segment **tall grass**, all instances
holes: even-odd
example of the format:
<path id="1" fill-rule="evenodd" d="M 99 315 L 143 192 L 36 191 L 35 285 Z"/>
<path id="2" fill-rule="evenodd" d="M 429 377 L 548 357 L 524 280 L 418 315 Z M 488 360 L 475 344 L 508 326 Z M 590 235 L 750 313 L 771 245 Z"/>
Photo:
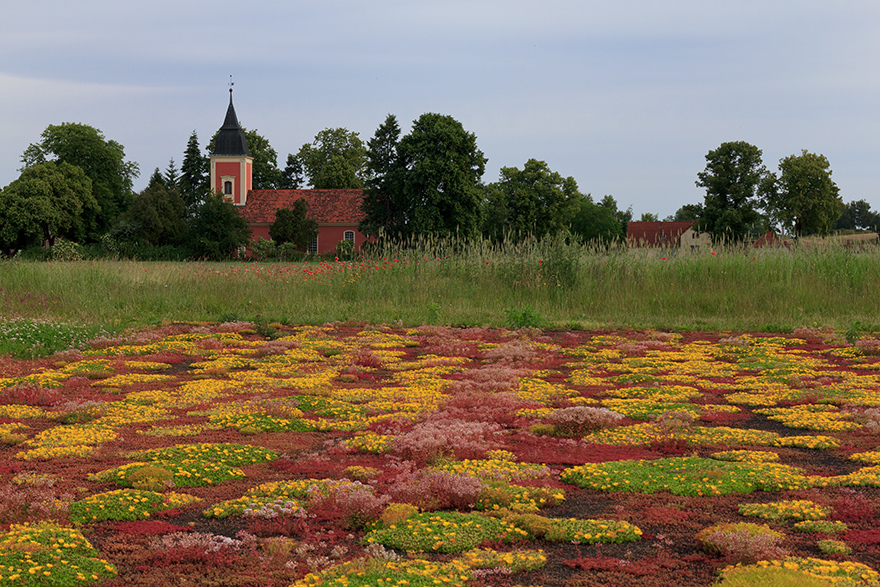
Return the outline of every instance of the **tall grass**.
<path id="1" fill-rule="evenodd" d="M 487 242 L 424 241 L 375 249 L 371 257 L 349 262 L 286 264 L 242 263 L 144 263 L 120 261 L 89 261 L 62 263 L 0 262 L 0 310 L 4 316 L 119 325 L 142 325 L 167 321 L 239 319 L 309 324 L 348 320 L 374 323 L 478 325 L 505 325 L 512 316 L 524 316 L 546 328 L 640 328 L 785 331 L 798 326 L 829 325 L 845 330 L 856 324 L 868 330 L 877 329 L 880 315 L 880 251 L 876 249 L 853 251 L 838 248 L 798 250 L 728 248 L 711 253 L 689 254 L 639 249 L 586 247 L 559 240 L 498 245 Z"/>

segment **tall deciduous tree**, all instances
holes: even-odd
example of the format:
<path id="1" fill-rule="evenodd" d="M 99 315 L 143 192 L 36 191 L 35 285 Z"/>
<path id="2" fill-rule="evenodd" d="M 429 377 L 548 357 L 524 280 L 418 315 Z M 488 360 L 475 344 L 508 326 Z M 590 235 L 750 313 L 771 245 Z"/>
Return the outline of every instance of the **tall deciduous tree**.
<path id="1" fill-rule="evenodd" d="M 4 189 L 0 195 L 0 246 L 6 251 L 22 248 L 31 244 L 45 243 L 51 245 L 60 237 L 81 242 L 88 230 L 84 219 L 96 217 L 98 204 L 92 193 L 91 181 L 81 168 L 64 162 L 47 161 L 24 168 L 19 178 Z"/>
<path id="2" fill-rule="evenodd" d="M 626 230 L 618 216 L 617 202 L 611 196 L 607 196 L 598 204 L 594 202 L 588 193 L 577 202 L 577 207 L 569 230 L 583 242 L 600 242 L 607 243 L 624 241 L 626 237 Z"/>
<path id="3" fill-rule="evenodd" d="M 576 181 L 571 177 L 564 178 L 558 173 L 550 170 L 546 162 L 529 159 L 522 169 L 511 167 L 500 168 L 500 180 L 486 186 L 486 205 L 484 211 L 483 233 L 494 240 L 512 239 L 517 240 L 531 236 L 539 239 L 568 228 L 578 208 L 581 197 Z"/>
<path id="4" fill-rule="evenodd" d="M 764 184 L 764 195 L 766 208 L 773 219 L 796 236 L 815 234 L 826 234 L 840 216 L 844 208 L 837 185 L 832 181 L 830 165 L 825 155 L 811 153 L 803 149 L 800 155 L 791 155 L 780 160 L 779 165 L 779 176 L 771 175 Z"/>
<path id="5" fill-rule="evenodd" d="M 298 199 L 293 204 L 292 208 L 288 209 L 283 208 L 276 210 L 275 221 L 269 231 L 270 236 L 277 244 L 292 243 L 299 249 L 306 250 L 318 234 L 318 223 L 312 219 L 307 218 L 308 207 L 305 199 Z"/>
<path id="6" fill-rule="evenodd" d="M 402 173 L 401 199 L 407 210 L 407 233 L 412 234 L 433 234 L 443 236 L 458 234 L 464 237 L 474 236 L 480 227 L 481 205 L 481 180 L 487 159 L 477 147 L 475 134 L 465 131 L 461 123 L 450 116 L 426 112 L 414 122 L 411 132 L 400 140 L 397 150 Z"/>
<path id="7" fill-rule="evenodd" d="M 202 154 L 199 146 L 197 133 L 194 129 L 188 140 L 181 166 L 180 176 L 178 183 L 182 200 L 189 210 L 194 210 L 203 200 L 209 188 L 209 181 L 210 165 L 208 157 Z"/>
<path id="8" fill-rule="evenodd" d="M 850 201 L 844 208 L 840 216 L 835 223 L 834 228 L 840 230 L 848 229 L 853 230 L 867 230 L 876 231 L 880 230 L 880 214 L 871 210 L 870 204 L 866 200 Z"/>
<path id="9" fill-rule="evenodd" d="M 302 162 L 294 154 L 288 154 L 285 167 L 282 172 L 282 181 L 279 189 L 299 189 L 302 185 L 304 181 L 303 173 L 304 173 Z"/>
<path id="10" fill-rule="evenodd" d="M 133 181 L 139 174 L 137 163 L 125 161 L 124 147 L 116 141 L 106 139 L 101 131 L 87 125 L 76 123 L 63 123 L 59 125 L 49 125 L 42 134 L 40 142 L 29 145 L 21 157 L 25 169 L 52 160 L 63 162 L 79 167 L 91 181 L 91 192 L 98 204 L 97 208 L 82 211 L 85 215 L 93 212 L 94 216 L 86 218 L 87 231 L 84 237 L 95 241 L 110 228 L 131 202 Z"/>
<path id="11" fill-rule="evenodd" d="M 743 141 L 723 143 L 716 149 L 709 152 L 706 156 L 706 168 L 698 174 L 697 186 L 706 189 L 704 203 L 699 213 L 698 228 L 711 234 L 715 240 L 727 239 L 742 241 L 761 218 L 758 209 L 760 202 L 760 187 L 768 173 L 762 162 L 762 151 L 755 146 Z"/>
<path id="12" fill-rule="evenodd" d="M 363 179 L 364 168 L 367 160 L 367 150 L 358 134 L 343 128 L 329 128 L 321 131 L 316 135 L 313 142 L 302 146 L 297 156 L 301 162 L 312 187 L 318 189 L 331 189 L 362 188 L 364 184 Z"/>

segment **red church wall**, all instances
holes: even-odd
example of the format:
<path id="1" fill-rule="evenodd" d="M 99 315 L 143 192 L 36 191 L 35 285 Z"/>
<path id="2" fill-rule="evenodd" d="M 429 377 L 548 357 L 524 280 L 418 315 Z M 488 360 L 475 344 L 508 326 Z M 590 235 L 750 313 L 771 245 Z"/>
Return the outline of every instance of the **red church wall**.
<path id="1" fill-rule="evenodd" d="M 319 227 L 318 232 L 318 247 L 317 254 L 324 254 L 334 252 L 339 241 L 344 240 L 344 235 L 346 231 L 354 231 L 354 249 L 358 250 L 368 239 L 358 231 L 356 225 L 330 226 L 324 225 Z M 264 224 L 251 224 L 250 226 L 252 233 L 251 238 L 253 242 L 260 238 L 267 240 L 271 240 L 269 233 L 270 225 Z"/>

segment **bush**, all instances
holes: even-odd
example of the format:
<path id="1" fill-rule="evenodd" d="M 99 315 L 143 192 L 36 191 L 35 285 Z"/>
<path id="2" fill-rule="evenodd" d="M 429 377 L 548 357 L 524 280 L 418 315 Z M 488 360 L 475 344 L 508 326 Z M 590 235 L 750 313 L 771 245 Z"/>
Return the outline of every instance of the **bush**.
<path id="1" fill-rule="evenodd" d="M 696 535 L 696 539 L 703 549 L 709 553 L 721 555 L 733 563 L 754 563 L 760 560 L 769 560 L 782 558 L 787 554 L 777 545 L 785 538 L 782 533 L 772 530 L 766 524 L 762 525 L 743 522 L 739 523 L 724 523 L 706 528 Z"/>
<path id="2" fill-rule="evenodd" d="M 583 436 L 596 430 L 617 426 L 623 418 L 622 415 L 605 408 L 582 406 L 575 406 L 556 410 L 547 417 L 554 425 L 555 435 L 569 437 Z"/>
<path id="3" fill-rule="evenodd" d="M 406 459 L 424 463 L 433 462 L 442 457 L 455 455 L 459 458 L 479 458 L 487 451 L 497 447 L 501 428 L 497 424 L 484 422 L 470 422 L 457 419 L 450 420 L 430 421 L 419 423 L 411 431 L 395 437 L 392 443 L 392 452 Z"/>
<path id="4" fill-rule="evenodd" d="M 466 475 L 458 475 L 441 471 L 422 469 L 406 471 L 397 476 L 393 485 L 389 490 L 389 494 L 395 501 L 409 503 L 425 511 L 441 509 L 470 509 L 476 501 L 484 486 L 483 482 L 476 478 Z"/>
<path id="5" fill-rule="evenodd" d="M 73 261 L 80 260 L 83 256 L 82 248 L 78 243 L 64 239 L 59 238 L 50 250 L 50 261 Z"/>

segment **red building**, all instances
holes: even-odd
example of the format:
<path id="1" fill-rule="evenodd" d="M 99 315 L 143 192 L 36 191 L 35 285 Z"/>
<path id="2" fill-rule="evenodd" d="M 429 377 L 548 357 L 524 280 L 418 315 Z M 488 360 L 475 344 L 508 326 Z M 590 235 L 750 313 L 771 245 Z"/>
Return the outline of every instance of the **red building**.
<path id="1" fill-rule="evenodd" d="M 309 252 L 321 254 L 334 251 L 340 240 L 353 241 L 355 249 L 359 249 L 367 239 L 357 228 L 364 215 L 361 208 L 364 193 L 359 189 L 252 190 L 252 169 L 253 159 L 250 155 L 246 138 L 237 119 L 232 101 L 232 89 L 230 89 L 230 100 L 225 120 L 217 136 L 214 153 L 210 156 L 210 188 L 223 194 L 225 199 L 234 204 L 251 229 L 253 241 L 258 238 L 269 239 L 269 229 L 275 220 L 276 209 L 291 208 L 296 200 L 304 198 L 308 206 L 307 216 L 318 223 L 318 235 L 309 248 Z"/>

